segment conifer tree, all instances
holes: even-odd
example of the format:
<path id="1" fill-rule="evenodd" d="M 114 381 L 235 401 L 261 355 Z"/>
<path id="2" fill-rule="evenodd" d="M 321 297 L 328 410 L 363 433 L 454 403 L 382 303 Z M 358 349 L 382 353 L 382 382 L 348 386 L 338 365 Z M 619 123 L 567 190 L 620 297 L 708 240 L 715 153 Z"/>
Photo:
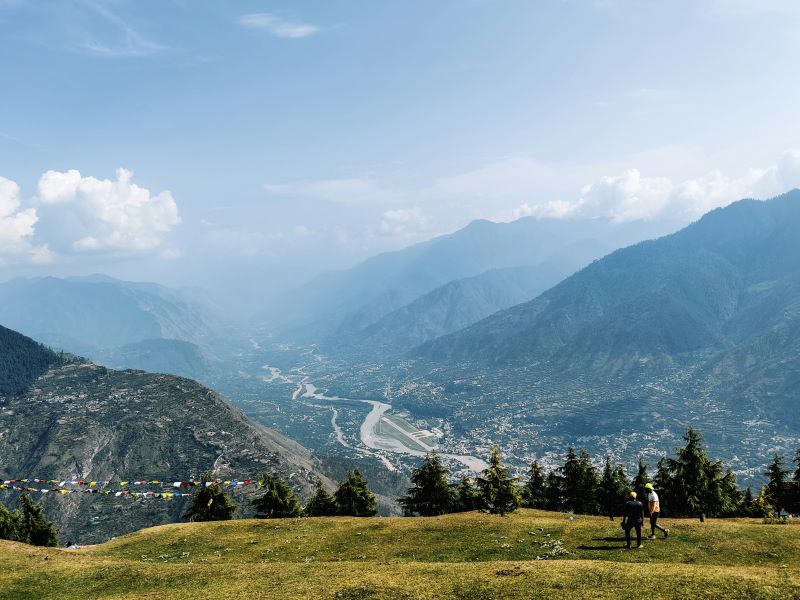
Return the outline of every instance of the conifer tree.
<path id="1" fill-rule="evenodd" d="M 545 493 L 546 509 L 552 511 L 559 511 L 563 510 L 564 499 L 563 484 L 562 479 L 555 470 L 548 472 L 545 484 Z"/>
<path id="2" fill-rule="evenodd" d="M 37 546 L 44 546 L 53 547 L 58 545 L 58 530 L 53 523 L 45 518 L 42 505 L 34 502 L 26 493 L 22 493 L 20 498 L 22 507 L 21 516 L 18 527 L 18 537 L 20 541 Z"/>
<path id="3" fill-rule="evenodd" d="M 315 492 L 304 508 L 304 514 L 311 517 L 326 516 L 332 516 L 336 514 L 336 504 L 334 498 L 325 488 L 321 479 L 317 478 L 315 482 Z"/>
<path id="4" fill-rule="evenodd" d="M 191 507 L 185 514 L 183 518 L 193 522 L 219 521 L 232 519 L 237 507 L 224 491 L 218 482 L 213 481 L 210 474 L 203 474 L 200 490 L 195 493 Z"/>
<path id="5" fill-rule="evenodd" d="M 645 484 L 652 483 L 652 481 L 648 473 L 648 465 L 641 455 L 638 460 L 637 473 L 631 481 L 631 489 L 635 491 L 637 494 L 638 499 L 645 503 L 644 499 L 646 496 Z M 647 506 L 645 506 L 645 512 L 647 512 Z"/>
<path id="6" fill-rule="evenodd" d="M 677 450 L 676 459 L 668 459 L 667 463 L 674 486 L 676 512 L 686 514 L 697 515 L 702 523 L 709 511 L 721 505 L 719 496 L 720 488 L 717 480 L 722 476 L 720 463 L 710 461 L 703 446 L 702 436 L 690 426 L 683 438 L 686 442 L 686 446 Z"/>
<path id="7" fill-rule="evenodd" d="M 743 494 L 739 489 L 736 480 L 735 474 L 729 467 L 725 474 L 719 481 L 721 505 L 719 512 L 720 516 L 731 517 L 739 516 L 743 511 Z"/>
<path id="8" fill-rule="evenodd" d="M 596 470 L 591 463 L 591 457 L 584 449 L 576 456 L 574 449 L 570 447 L 567 453 L 567 459 L 561 470 L 565 505 L 567 509 L 577 514 L 597 514 L 599 510 L 597 501 L 599 478 Z"/>
<path id="9" fill-rule="evenodd" d="M 653 483 L 658 493 L 660 502 L 660 511 L 662 516 L 669 510 L 670 505 L 675 506 L 677 496 L 675 480 L 670 470 L 670 461 L 665 457 L 658 460 L 656 473 Z M 677 514 L 675 510 L 672 511 Z"/>
<path id="10" fill-rule="evenodd" d="M 434 452 L 429 452 L 419 467 L 411 470 L 411 480 L 413 487 L 409 488 L 406 496 L 399 499 L 399 504 L 403 507 L 405 516 L 419 515 L 424 516 L 432 516 L 441 515 L 451 511 L 453 507 L 454 501 L 449 482 L 449 474 L 438 455 Z"/>
<path id="11" fill-rule="evenodd" d="M 752 488 L 748 486 L 745 490 L 742 496 L 742 500 L 740 506 L 740 512 L 741 516 L 750 517 L 756 516 L 755 500 L 752 493 Z"/>
<path id="12" fill-rule="evenodd" d="M 519 496 L 515 480 L 509 476 L 509 468 L 502 466 L 502 457 L 499 449 L 496 445 L 492 449 L 489 462 L 489 467 L 482 472 L 481 476 L 477 479 L 481 508 L 490 513 L 502 515 L 512 512 L 519 507 Z"/>
<path id="13" fill-rule="evenodd" d="M 578 461 L 580 477 L 579 486 L 579 496 L 577 500 L 573 505 L 579 514 L 590 514 L 594 515 L 600 513 L 600 507 L 597 499 L 598 495 L 599 475 L 597 470 L 592 463 L 590 454 L 583 448 L 579 453 Z"/>
<path id="14" fill-rule="evenodd" d="M 795 456 L 794 461 L 797 466 L 794 472 L 791 490 L 791 496 L 790 500 L 791 510 L 795 513 L 800 513 L 800 449 L 797 449 Z"/>
<path id="15" fill-rule="evenodd" d="M 773 507 L 776 513 L 780 513 L 782 509 L 786 508 L 789 497 L 789 483 L 787 479 L 789 472 L 784 467 L 783 459 L 780 453 L 775 453 L 773 461 L 768 468 L 765 474 L 767 478 L 766 490 L 769 502 Z"/>
<path id="16" fill-rule="evenodd" d="M 262 492 L 251 503 L 258 510 L 256 518 L 288 518 L 301 516 L 302 512 L 300 504 L 292 489 L 279 477 L 264 472 L 258 485 Z"/>
<path id="17" fill-rule="evenodd" d="M 531 464 L 528 473 L 528 479 L 524 485 L 521 493 L 522 503 L 524 507 L 529 508 L 545 509 L 547 505 L 546 492 L 546 476 L 544 470 L 538 460 L 534 460 Z"/>
<path id="18" fill-rule="evenodd" d="M 466 476 L 459 481 L 455 488 L 455 512 L 464 512 L 476 510 L 480 507 L 478 493 L 473 482 Z"/>
<path id="19" fill-rule="evenodd" d="M 598 490 L 598 499 L 604 514 L 607 514 L 612 521 L 615 515 L 621 508 L 625 501 L 626 494 L 628 490 L 627 478 L 622 465 L 612 466 L 611 457 L 607 456 Z"/>
<path id="20" fill-rule="evenodd" d="M 564 464 L 560 469 L 564 504 L 566 509 L 574 512 L 574 503 L 579 493 L 579 468 L 578 459 L 573 448 L 569 447 L 567 451 L 566 460 Z"/>
<path id="21" fill-rule="evenodd" d="M 337 514 L 345 516 L 351 516 L 364 517 L 373 516 L 377 513 L 376 502 L 374 494 L 370 491 L 366 481 L 358 470 L 355 469 L 348 472 L 348 477 L 345 481 L 341 482 L 334 494 Z"/>
<path id="22" fill-rule="evenodd" d="M 20 529 L 22 516 L 19 510 L 10 511 L 0 502 L 0 539 L 12 541 L 24 541 L 20 539 Z"/>

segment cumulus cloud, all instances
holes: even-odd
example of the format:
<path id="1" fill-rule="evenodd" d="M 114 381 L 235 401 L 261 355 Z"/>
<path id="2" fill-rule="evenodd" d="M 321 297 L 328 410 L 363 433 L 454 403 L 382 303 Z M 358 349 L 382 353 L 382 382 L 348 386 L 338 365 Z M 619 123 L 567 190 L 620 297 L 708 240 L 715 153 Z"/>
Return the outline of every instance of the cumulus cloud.
<path id="1" fill-rule="evenodd" d="M 522 203 L 509 214 L 511 218 L 534 216 L 542 218 L 605 217 L 617 222 L 661 219 L 665 218 L 687 222 L 698 218 L 709 211 L 746 197 L 766 199 L 800 186 L 800 151 L 790 150 L 783 154 L 775 164 L 764 168 L 750 168 L 737 176 L 726 175 L 719 170 L 713 170 L 699 177 L 678 181 L 662 176 L 645 176 L 636 168 L 627 169 L 618 174 L 601 177 L 581 189 L 580 193 L 567 200 L 530 200 Z"/>
<path id="2" fill-rule="evenodd" d="M 242 26 L 253 29 L 264 30 L 277 37 L 292 39 L 308 37 L 316 34 L 320 32 L 321 28 L 313 24 L 291 21 L 283 19 L 271 13 L 255 13 L 241 16 L 238 21 Z"/>
<path id="3" fill-rule="evenodd" d="M 58 171 L 48 171 L 41 176 L 38 187 L 39 199 L 43 208 L 49 206 L 60 206 L 72 215 L 77 235 L 73 234 L 72 249 L 81 252 L 111 251 L 134 252 L 152 251 L 161 248 L 165 242 L 165 235 L 181 222 L 177 205 L 169 191 L 163 191 L 154 195 L 147 189 L 133 183 L 131 171 L 118 169 L 114 180 L 82 176 L 78 170 Z"/>
<path id="4" fill-rule="evenodd" d="M 6 261 L 12 258 L 26 257 L 33 263 L 46 263 L 52 261 L 52 255 L 47 245 L 36 245 L 31 242 L 35 232 L 35 226 L 38 221 L 37 211 L 34 207 L 20 210 L 19 187 L 17 183 L 4 177 L 0 176 L 0 256 Z"/>

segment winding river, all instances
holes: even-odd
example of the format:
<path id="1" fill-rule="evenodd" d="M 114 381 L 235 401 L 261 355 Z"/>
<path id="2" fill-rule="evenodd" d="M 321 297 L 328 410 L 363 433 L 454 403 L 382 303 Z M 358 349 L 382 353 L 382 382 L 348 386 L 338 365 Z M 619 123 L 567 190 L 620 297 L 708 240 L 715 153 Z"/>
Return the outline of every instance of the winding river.
<path id="1" fill-rule="evenodd" d="M 384 421 L 396 429 L 397 437 L 384 436 L 378 432 L 378 426 L 386 412 L 391 408 L 390 404 L 378 401 L 361 399 L 351 399 L 334 396 L 328 396 L 319 392 L 313 384 L 302 381 L 293 394 L 292 399 L 303 398 L 327 402 L 360 402 L 370 405 L 371 409 L 362 423 L 359 431 L 361 442 L 371 450 L 392 452 L 422 457 L 430 450 L 434 450 L 436 446 L 431 446 L 388 421 Z M 486 462 L 479 458 L 468 455 L 460 455 L 441 453 L 441 456 L 457 461 L 473 472 L 479 472 L 488 466 Z M 407 438 L 410 443 L 416 446 L 426 448 L 424 452 L 403 443 L 402 437 Z M 393 466 L 384 456 L 378 455 L 391 470 L 395 470 Z M 341 435 L 336 435 L 339 442 L 348 447 Z M 341 431 L 335 423 L 336 413 L 334 413 L 333 423 L 336 430 Z"/>

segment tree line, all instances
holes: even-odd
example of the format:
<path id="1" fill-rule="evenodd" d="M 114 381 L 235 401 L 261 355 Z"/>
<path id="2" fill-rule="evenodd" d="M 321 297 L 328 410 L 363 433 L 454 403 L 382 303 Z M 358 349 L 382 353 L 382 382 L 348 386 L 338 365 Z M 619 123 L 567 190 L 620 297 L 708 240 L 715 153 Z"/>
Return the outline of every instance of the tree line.
<path id="1" fill-rule="evenodd" d="M 796 469 L 792 475 L 780 454 L 776 454 L 765 475 L 767 481 L 754 496 L 751 487 L 743 490 L 738 487 L 734 472 L 720 461 L 708 457 L 701 434 L 690 428 L 683 437 L 685 445 L 677 449 L 675 455 L 658 460 L 655 474 L 651 477 L 646 463 L 640 458 L 635 476 L 629 478 L 622 464 L 614 464 L 610 456 L 606 457 L 602 470 L 596 468 L 588 451 L 569 448 L 563 465 L 547 473 L 538 460 L 532 463 L 523 482 L 509 475 L 508 468 L 503 467 L 499 448 L 492 449 L 489 466 L 474 482 L 466 477 L 455 484 L 450 482 L 448 472 L 437 455 L 429 454 L 420 466 L 412 471 L 411 480 L 413 485 L 399 501 L 406 515 L 429 516 L 476 509 L 503 515 L 520 507 L 614 517 L 619 515 L 630 491 L 636 491 L 639 498 L 645 498 L 645 484 L 652 483 L 658 491 L 662 514 L 674 517 L 698 517 L 702 522 L 707 517 L 764 517 L 785 511 L 800 512 L 800 449 L 795 456 Z"/>
<path id="2" fill-rule="evenodd" d="M 700 434 L 690 427 L 682 438 L 686 444 L 676 450 L 674 456 L 659 459 L 652 477 L 646 463 L 640 458 L 635 475 L 628 477 L 622 464 L 615 464 L 608 455 L 602 469 L 597 469 L 588 451 L 569 448 L 563 465 L 547 473 L 538 460 L 532 463 L 524 480 L 512 476 L 497 447 L 492 449 L 487 469 L 474 479 L 465 477 L 454 483 L 437 453 L 429 453 L 419 466 L 411 471 L 412 486 L 398 502 L 407 516 L 432 516 L 464 511 L 479 510 L 502 515 L 523 507 L 591 515 L 607 515 L 612 519 L 619 515 L 630 491 L 636 491 L 640 499 L 645 497 L 645 485 L 652 482 L 659 494 L 662 514 L 674 517 L 698 517 L 701 521 L 708 517 L 764 517 L 785 511 L 800 512 L 800 449 L 795 456 L 796 468 L 793 473 L 787 468 L 781 455 L 777 453 L 765 474 L 767 482 L 754 494 L 751 488 L 739 489 L 734 472 L 720 461 L 709 458 Z M 362 474 L 355 469 L 331 495 L 318 478 L 314 496 L 303 507 L 290 487 L 279 478 L 268 474 L 261 476 L 261 494 L 252 501 L 260 517 L 269 518 L 308 516 L 371 516 L 376 514 L 375 498 Z M 232 519 L 236 508 L 218 484 L 201 490 L 186 517 L 192 520 Z"/>
<path id="3" fill-rule="evenodd" d="M 368 517 L 377 514 L 376 499 L 361 472 L 355 469 L 348 472 L 347 478 L 341 482 L 332 494 L 327 491 L 322 481 L 318 478 L 315 483 L 315 493 L 303 507 L 291 487 L 279 477 L 268 473 L 262 474 L 259 483 L 259 494 L 250 502 L 255 509 L 257 518 L 287 518 L 305 516 L 345 516 Z M 195 494 L 192 504 L 184 516 L 187 520 L 196 522 L 226 520 L 232 519 L 238 507 L 217 481 L 210 485 L 201 487 L 199 492 Z M 203 481 L 212 481 L 211 475 L 203 475 Z"/>
<path id="4" fill-rule="evenodd" d="M 596 467 L 588 451 L 569 448 L 563 465 L 546 473 L 539 461 L 532 462 L 524 480 L 512 476 L 497 447 L 492 448 L 488 466 L 476 479 L 464 477 L 454 482 L 439 456 L 432 451 L 410 475 L 412 487 L 398 501 L 406 516 L 434 516 L 449 513 L 479 510 L 502 515 L 522 507 L 591 515 L 618 516 L 631 490 L 644 499 L 646 484 L 653 483 L 659 495 L 662 516 L 678 517 L 764 517 L 785 512 L 800 513 L 800 449 L 794 456 L 795 470 L 788 468 L 782 456 L 776 453 L 765 474 L 766 483 L 754 494 L 751 488 L 739 489 L 733 470 L 708 456 L 700 434 L 690 427 L 683 437 L 685 445 L 676 449 L 675 455 L 658 460 L 655 474 L 651 477 L 646 463 L 640 458 L 635 475 L 628 477 L 622 464 L 614 464 L 608 455 L 601 470 Z M 376 498 L 362 474 L 356 468 L 330 493 L 318 477 L 312 497 L 303 505 L 288 484 L 278 476 L 267 473 L 261 475 L 258 494 L 251 502 L 258 518 L 278 518 L 330 516 L 370 517 L 377 514 Z M 57 529 L 44 516 L 41 506 L 22 493 L 21 508 L 10 511 L 0 503 L 0 539 L 54 547 L 58 542 Z M 232 519 L 239 508 L 219 483 L 206 473 L 202 479 L 211 485 L 200 487 L 183 518 L 192 521 L 219 521 Z"/>

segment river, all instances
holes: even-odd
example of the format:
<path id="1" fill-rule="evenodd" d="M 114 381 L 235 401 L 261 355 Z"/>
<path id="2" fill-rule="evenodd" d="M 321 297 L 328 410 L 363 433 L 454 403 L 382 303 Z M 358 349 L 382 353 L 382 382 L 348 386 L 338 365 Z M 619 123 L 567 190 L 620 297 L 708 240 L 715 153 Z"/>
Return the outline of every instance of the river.
<path id="1" fill-rule="evenodd" d="M 302 381 L 293 395 L 293 400 L 299 397 L 328 402 L 360 402 L 370 405 L 371 409 L 360 426 L 359 432 L 361 441 L 367 448 L 379 451 L 386 451 L 422 457 L 426 455 L 427 450 L 434 450 L 436 446 L 430 446 L 389 421 L 383 421 L 395 429 L 397 437 L 391 437 L 383 435 L 378 432 L 378 426 L 385 413 L 391 408 L 390 404 L 374 400 L 358 399 L 351 399 L 334 396 L 328 396 L 317 391 L 316 386 Z M 457 461 L 473 472 L 479 472 L 488 467 L 486 462 L 475 456 L 440 453 L 441 456 Z M 426 451 L 420 451 L 403 443 L 404 436 L 412 445 L 423 447 Z M 343 445 L 349 447 L 343 440 L 340 434 L 336 436 Z M 382 455 L 377 455 L 386 463 L 388 462 Z M 394 470 L 393 466 L 389 463 L 390 470 Z M 301 394 L 303 386 L 306 390 Z M 339 425 L 334 425 L 337 430 Z"/>

